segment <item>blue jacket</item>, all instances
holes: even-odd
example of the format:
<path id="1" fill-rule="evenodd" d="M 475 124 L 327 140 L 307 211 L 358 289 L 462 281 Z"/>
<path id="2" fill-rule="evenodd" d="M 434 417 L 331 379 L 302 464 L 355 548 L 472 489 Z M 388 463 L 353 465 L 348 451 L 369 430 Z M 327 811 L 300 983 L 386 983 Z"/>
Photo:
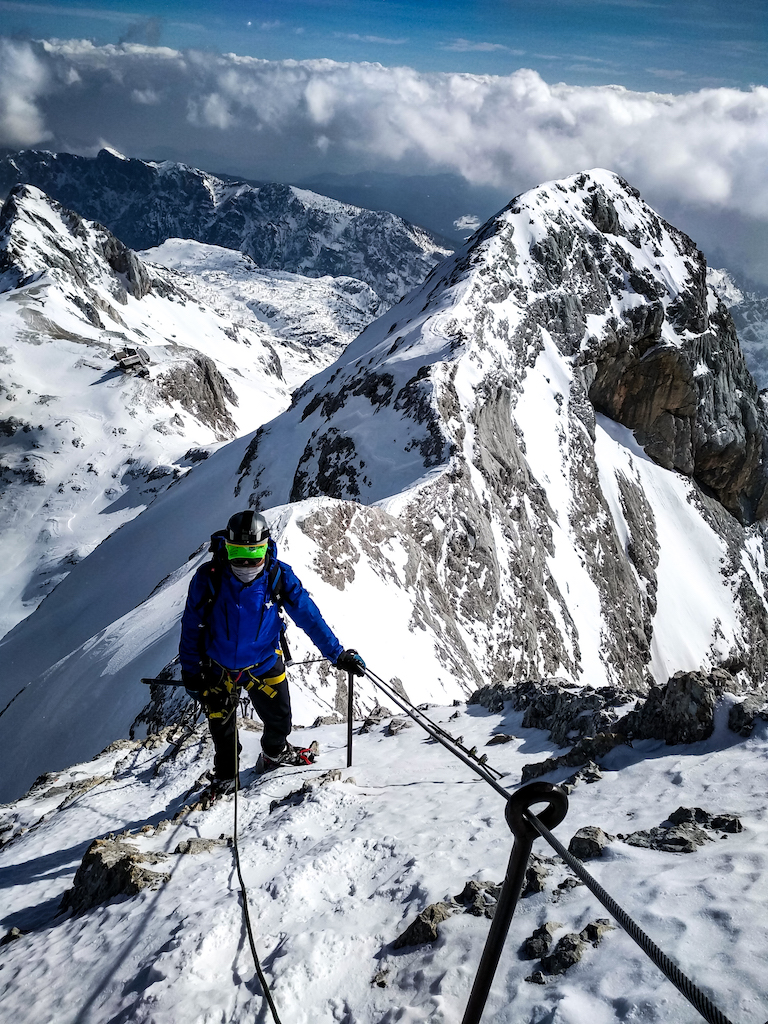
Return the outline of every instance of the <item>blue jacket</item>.
<path id="1" fill-rule="evenodd" d="M 181 625 L 180 660 L 183 669 L 195 673 L 200 672 L 201 658 L 206 656 L 229 670 L 237 670 L 256 665 L 255 674 L 263 674 L 273 666 L 280 654 L 281 621 L 278 609 L 269 590 L 268 567 L 277 557 L 275 544 L 271 539 L 265 570 L 252 584 L 243 584 L 235 576 L 226 562 L 214 559 L 222 572 L 218 592 L 211 607 L 207 607 L 211 596 L 210 576 L 206 566 L 201 566 L 191 581 Z M 281 594 L 284 606 L 293 620 L 304 630 L 322 654 L 334 664 L 344 649 L 323 618 L 318 608 L 289 565 L 278 561 L 282 576 Z"/>

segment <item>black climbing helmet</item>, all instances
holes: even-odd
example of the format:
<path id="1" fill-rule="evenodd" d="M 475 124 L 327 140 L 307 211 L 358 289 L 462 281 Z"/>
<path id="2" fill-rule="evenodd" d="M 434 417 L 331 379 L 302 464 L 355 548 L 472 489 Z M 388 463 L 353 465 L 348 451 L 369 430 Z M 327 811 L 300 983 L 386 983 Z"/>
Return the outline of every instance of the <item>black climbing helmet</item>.
<path id="1" fill-rule="evenodd" d="M 226 530 L 228 543 L 238 545 L 261 545 L 270 538 L 270 532 L 266 521 L 261 513 L 251 510 L 247 510 L 235 514 L 229 519 Z"/>

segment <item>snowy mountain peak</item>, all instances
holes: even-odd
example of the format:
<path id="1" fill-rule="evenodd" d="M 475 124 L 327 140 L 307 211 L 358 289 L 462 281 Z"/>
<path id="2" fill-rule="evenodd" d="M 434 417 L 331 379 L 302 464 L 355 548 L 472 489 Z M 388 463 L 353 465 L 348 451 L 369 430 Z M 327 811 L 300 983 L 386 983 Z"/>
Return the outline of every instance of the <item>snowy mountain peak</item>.
<path id="1" fill-rule="evenodd" d="M 103 310 L 117 325 L 123 325 L 113 303 L 125 306 L 128 292 L 139 300 L 150 291 L 150 276 L 139 258 L 109 232 L 99 225 L 88 223 L 32 185 L 19 185 L 12 189 L 0 212 L 0 289 L 21 287 L 44 272 L 59 284 L 75 285 L 87 295 L 96 308 L 82 309 L 89 320 L 97 326 L 102 326 L 97 308 Z"/>
<path id="2" fill-rule="evenodd" d="M 422 286 L 367 328 L 336 363 L 295 392 L 291 409 L 254 436 L 240 466 L 237 493 L 261 508 L 320 495 L 382 505 L 407 521 L 410 536 L 424 538 L 423 557 L 430 551 L 456 627 L 468 645 L 460 660 L 517 680 L 541 673 L 644 689 L 651 675 L 662 682 L 674 667 L 716 663 L 750 647 L 734 612 L 733 580 L 741 580 L 744 623 L 753 616 L 754 579 L 736 554 L 747 539 L 739 524 L 765 514 L 765 411 L 744 363 L 730 316 L 706 285 L 706 263 L 691 239 L 663 221 L 616 175 L 599 170 L 546 184 L 517 198 L 455 255 L 437 267 Z M 703 529 L 718 565 L 727 535 L 731 582 L 712 576 L 713 605 L 695 585 L 699 570 L 685 560 L 671 574 L 661 601 L 663 537 Z M 678 618 L 680 600 L 696 608 L 697 655 L 682 655 L 666 631 Z M 660 488 L 675 508 L 688 501 L 703 512 L 680 513 L 672 525 L 648 494 Z M 441 642 L 445 659 L 457 647 L 446 631 Z M 746 658 L 759 679 L 763 662 L 750 651 Z M 593 596 L 574 605 L 574 587 Z"/>

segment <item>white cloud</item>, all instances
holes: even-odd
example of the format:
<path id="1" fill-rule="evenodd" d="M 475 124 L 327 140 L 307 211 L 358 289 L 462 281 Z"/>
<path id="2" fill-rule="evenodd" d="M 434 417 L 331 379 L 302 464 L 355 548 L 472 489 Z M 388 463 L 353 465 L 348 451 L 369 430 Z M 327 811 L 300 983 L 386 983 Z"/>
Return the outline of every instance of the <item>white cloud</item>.
<path id="1" fill-rule="evenodd" d="M 0 145 L 14 147 L 40 144 L 84 152 L 102 135 L 130 155 L 170 157 L 248 176 L 296 180 L 327 169 L 347 173 L 370 168 L 416 173 L 455 171 L 471 182 L 517 191 L 549 179 L 597 165 L 623 173 L 653 204 L 684 204 L 768 219 L 768 89 L 709 89 L 680 94 L 636 93 L 617 86 L 589 87 L 547 84 L 535 71 L 521 69 L 507 76 L 425 73 L 408 68 L 318 60 L 273 62 L 252 58 L 129 44 L 98 47 L 86 41 L 34 43 L 3 42 L 0 48 Z"/>
<path id="2" fill-rule="evenodd" d="M 157 105 L 161 102 L 159 94 L 153 89 L 133 89 L 131 95 L 135 102 L 145 105 Z"/>
<path id="3" fill-rule="evenodd" d="M 50 69 L 39 59 L 28 45 L 0 38 L 0 145 L 11 147 L 26 147 L 48 140 L 51 136 L 37 102 L 51 87 Z M 73 84 L 72 76 L 65 73 L 62 79 L 62 85 Z"/>
<path id="4" fill-rule="evenodd" d="M 390 38 L 371 35 L 362 35 L 355 33 L 341 33 L 337 32 L 333 35 L 338 38 L 345 38 L 355 41 L 391 45 L 402 45 L 408 42 L 408 38 Z"/>
<path id="5" fill-rule="evenodd" d="M 458 231 L 470 233 L 476 231 L 481 224 L 480 219 L 475 215 L 471 214 L 467 214 L 460 217 L 453 222 L 455 227 Z"/>
<path id="6" fill-rule="evenodd" d="M 507 45 L 485 41 L 474 42 L 463 38 L 457 38 L 451 42 L 444 44 L 442 48 L 449 51 L 462 52 L 482 52 L 505 51 L 519 55 L 524 52 L 520 50 L 511 50 Z"/>

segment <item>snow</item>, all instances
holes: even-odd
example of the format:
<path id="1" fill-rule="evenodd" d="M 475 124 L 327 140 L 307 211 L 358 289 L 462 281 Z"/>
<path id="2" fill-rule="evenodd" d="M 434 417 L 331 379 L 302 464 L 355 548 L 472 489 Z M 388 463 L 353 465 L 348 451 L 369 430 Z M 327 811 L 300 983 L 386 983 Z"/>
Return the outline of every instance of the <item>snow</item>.
<path id="1" fill-rule="evenodd" d="M 488 930 L 489 920 L 458 912 L 441 925 L 438 942 L 394 951 L 389 944 L 428 904 L 459 894 L 467 880 L 501 881 L 512 845 L 499 795 L 416 726 L 389 737 L 385 722 L 354 738 L 354 768 L 346 770 L 344 725 L 301 730 L 297 742 L 320 741 L 321 757 L 310 769 L 284 769 L 257 780 L 251 769 L 258 751 L 258 733 L 241 730 L 243 785 L 240 797 L 239 840 L 258 952 L 282 1020 L 304 1022 L 454 1021 L 461 1018 Z M 154 831 L 152 826 L 173 816 L 211 758 L 210 744 L 201 730 L 170 760 L 168 743 L 113 751 L 50 778 L 34 793 L 2 810 L 2 822 L 15 837 L 0 853 L 5 902 L 0 924 L 30 932 L 3 947 L 3 1004 L 9 1020 L 38 1024 L 130 1020 L 139 1024 L 176 1024 L 180 1020 L 268 1021 L 245 937 L 232 852 L 225 844 L 199 854 L 173 854 L 181 840 L 232 835 L 232 798 Z M 657 826 L 680 805 L 740 815 L 745 831 L 717 838 L 692 854 L 664 853 L 611 842 L 604 857 L 586 867 L 731 1020 L 762 1021 L 768 1006 L 768 983 L 762 966 L 768 928 L 764 911 L 768 826 L 760 766 L 768 754 L 765 728 L 746 741 L 720 727 L 709 740 L 682 748 L 651 742 L 618 748 L 607 758 L 602 781 L 574 789 L 567 818 L 554 832 L 565 845 L 579 827 L 596 824 L 613 835 Z M 538 966 L 517 956 L 522 940 L 546 920 L 560 922 L 554 939 L 608 915 L 586 888 L 557 889 L 569 872 L 557 861 L 542 893 L 520 900 L 483 1019 L 500 1023 L 550 1020 L 568 1024 L 638 1020 L 687 1024 L 700 1018 L 618 926 L 568 972 L 541 987 L 523 980 Z M 152 869 L 171 873 L 167 884 L 93 908 L 80 917 L 56 916 L 57 907 L 90 840 L 127 829 L 137 849 L 169 855 Z M 513 732 L 517 739 L 487 751 L 513 789 L 523 764 L 546 757 L 553 749 L 541 731 L 520 728 L 521 714 L 460 707 L 431 707 L 432 719 L 480 750 L 495 731 Z M 270 806 L 332 768 L 340 768 L 343 781 L 326 783 L 272 811 Z M 106 780 L 67 802 L 65 785 L 98 776 Z M 539 839 L 533 849 L 544 856 L 553 852 Z M 385 971 L 385 986 L 371 983 Z"/>
<path id="2" fill-rule="evenodd" d="M 703 518 L 689 516 L 694 489 L 691 481 L 679 474 L 671 473 L 653 463 L 634 439 L 632 432 L 603 416 L 598 416 L 596 452 L 603 490 L 610 500 L 614 520 L 620 527 L 620 533 L 626 534 L 616 482 L 616 472 L 637 479 L 653 507 L 659 547 L 657 609 L 653 622 L 652 658 L 650 669 L 657 683 L 664 684 L 675 671 L 692 671 L 700 668 L 702 655 L 716 638 L 718 653 L 725 659 L 738 631 L 732 582 L 723 576 L 724 544 Z"/>

